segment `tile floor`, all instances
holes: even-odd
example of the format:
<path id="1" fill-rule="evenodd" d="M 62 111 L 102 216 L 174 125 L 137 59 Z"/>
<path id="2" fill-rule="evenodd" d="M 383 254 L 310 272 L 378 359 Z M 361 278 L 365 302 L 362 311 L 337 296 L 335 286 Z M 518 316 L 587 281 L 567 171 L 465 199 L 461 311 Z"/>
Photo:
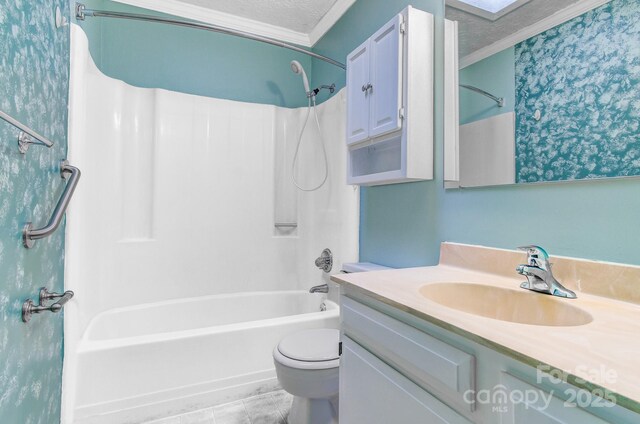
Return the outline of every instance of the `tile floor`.
<path id="1" fill-rule="evenodd" d="M 292 401 L 292 396 L 283 390 L 278 391 L 252 397 L 215 407 L 188 413 L 183 415 L 166 418 L 146 423 L 147 424 L 286 424 L 286 420 Z"/>

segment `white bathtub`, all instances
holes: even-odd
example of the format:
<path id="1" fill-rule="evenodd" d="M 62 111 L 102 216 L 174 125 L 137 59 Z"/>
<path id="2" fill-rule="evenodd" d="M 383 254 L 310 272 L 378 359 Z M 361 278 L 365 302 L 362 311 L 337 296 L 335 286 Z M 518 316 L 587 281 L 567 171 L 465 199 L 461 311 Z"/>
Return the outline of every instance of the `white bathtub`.
<path id="1" fill-rule="evenodd" d="M 183 299 L 116 309 L 99 314 L 90 323 L 79 345 L 74 423 L 118 424 L 136 423 L 228 402 L 266 391 L 275 390 L 278 386 L 272 359 L 272 349 L 284 335 L 306 328 L 339 328 L 339 307 L 323 295 L 297 291 L 256 292 Z M 320 311 L 323 303 L 327 311 Z"/>

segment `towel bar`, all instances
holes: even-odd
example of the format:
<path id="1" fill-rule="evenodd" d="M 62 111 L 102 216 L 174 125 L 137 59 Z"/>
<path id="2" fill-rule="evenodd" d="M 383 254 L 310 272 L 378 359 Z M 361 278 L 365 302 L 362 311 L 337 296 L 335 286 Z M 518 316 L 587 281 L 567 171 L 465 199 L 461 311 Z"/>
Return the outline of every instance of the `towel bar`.
<path id="1" fill-rule="evenodd" d="M 53 142 L 10 116 L 4 112 L 0 110 L 0 119 L 1 119 L 12 125 L 20 130 L 18 141 L 19 150 L 21 154 L 25 154 L 29 148 L 30 145 L 34 144 L 43 145 L 50 148 L 53 146 Z M 34 139 L 38 141 L 33 141 Z"/>

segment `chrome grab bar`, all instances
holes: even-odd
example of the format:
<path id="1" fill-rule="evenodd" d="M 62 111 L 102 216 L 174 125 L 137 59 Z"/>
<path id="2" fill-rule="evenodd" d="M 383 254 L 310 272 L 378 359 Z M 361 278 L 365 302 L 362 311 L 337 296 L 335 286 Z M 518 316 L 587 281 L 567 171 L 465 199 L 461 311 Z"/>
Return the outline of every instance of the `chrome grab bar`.
<path id="1" fill-rule="evenodd" d="M 71 165 L 65 160 L 61 162 L 61 177 L 66 180 L 67 174 L 71 174 L 68 182 L 57 204 L 49 221 L 46 226 L 38 229 L 33 229 L 33 225 L 30 221 L 23 227 L 23 245 L 27 248 L 32 248 L 36 240 L 49 236 L 57 229 L 61 222 L 80 178 L 81 174 L 79 169 Z"/>
<path id="2" fill-rule="evenodd" d="M 26 323 L 30 321 L 32 314 L 37 314 L 45 311 L 49 311 L 53 313 L 59 312 L 63 307 L 74 295 L 74 291 L 66 291 L 62 294 L 50 292 L 44 287 L 40 290 L 39 299 L 39 304 L 35 305 L 31 299 L 26 300 L 23 304 L 22 309 L 22 321 Z M 48 299 L 60 298 L 58 301 L 49 306 L 45 306 L 44 304 Z"/>
<path id="3" fill-rule="evenodd" d="M 2 119 L 20 130 L 18 138 L 18 144 L 20 153 L 25 154 L 31 144 L 40 144 L 50 148 L 55 144 L 52 141 L 36 132 L 7 114 L 0 110 L 0 119 Z M 35 143 L 32 138 L 40 142 L 41 143 Z"/>

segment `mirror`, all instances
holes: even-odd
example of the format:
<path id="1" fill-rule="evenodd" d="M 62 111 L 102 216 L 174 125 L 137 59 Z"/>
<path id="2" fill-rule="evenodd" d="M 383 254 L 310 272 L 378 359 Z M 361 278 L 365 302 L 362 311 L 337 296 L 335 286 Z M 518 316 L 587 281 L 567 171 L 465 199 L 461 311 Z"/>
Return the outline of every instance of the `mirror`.
<path id="1" fill-rule="evenodd" d="M 451 188 L 640 176 L 640 1 L 629 0 L 446 0 L 445 77 L 445 186 Z"/>

